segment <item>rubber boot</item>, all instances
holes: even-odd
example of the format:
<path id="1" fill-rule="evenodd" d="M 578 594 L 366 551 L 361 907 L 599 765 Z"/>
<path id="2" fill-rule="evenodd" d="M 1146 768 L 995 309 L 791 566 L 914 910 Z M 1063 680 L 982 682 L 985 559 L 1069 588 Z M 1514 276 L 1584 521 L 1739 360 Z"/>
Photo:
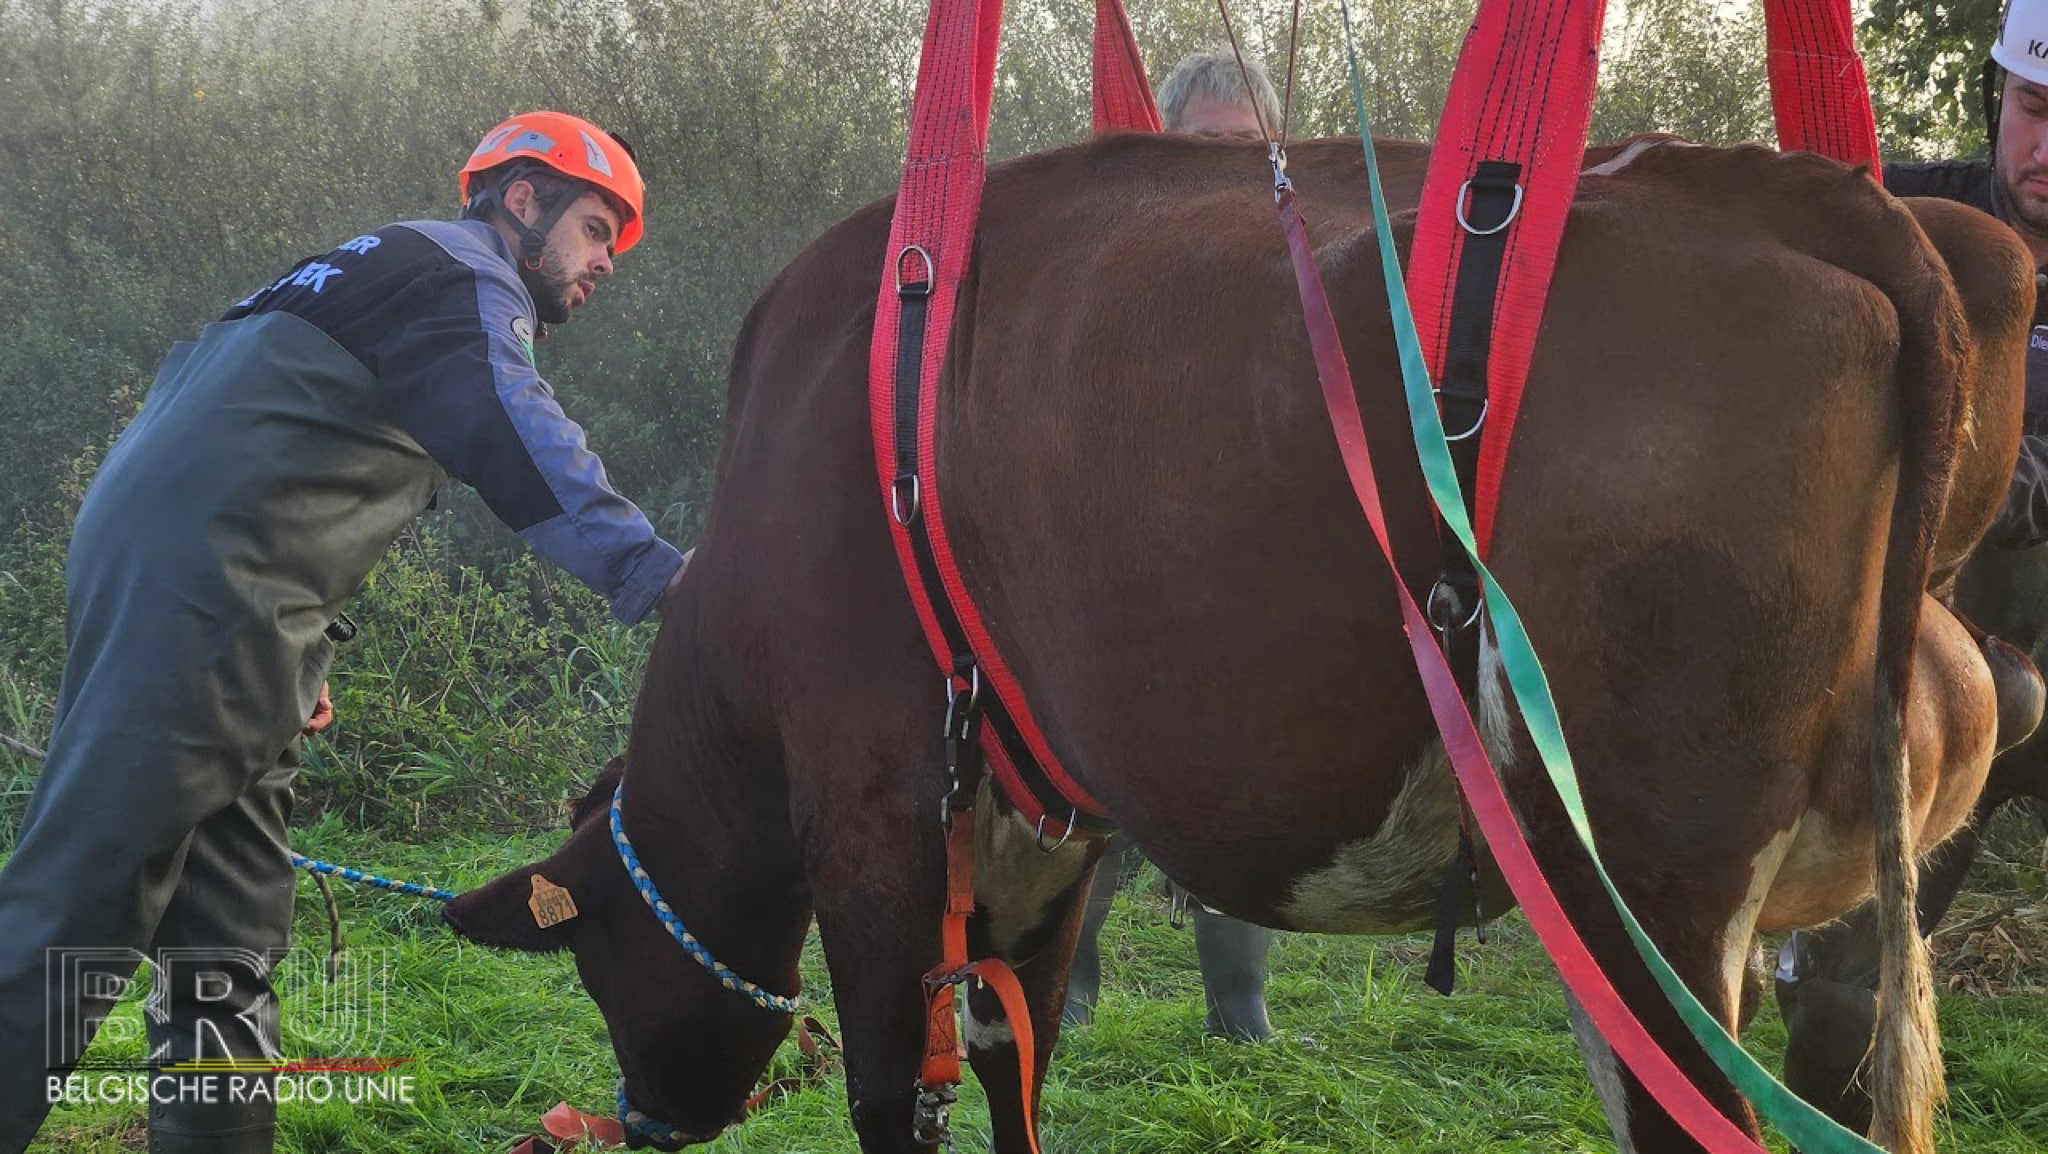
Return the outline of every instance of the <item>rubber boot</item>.
<path id="1" fill-rule="evenodd" d="M 1273 933 L 1265 928 L 1197 908 L 1194 918 L 1196 944 L 1207 1004 L 1205 1032 L 1235 1041 L 1257 1042 L 1272 1036 L 1264 994 L 1265 964 Z"/>
<path id="2" fill-rule="evenodd" d="M 1128 842 L 1119 838 L 1112 842 L 1097 865 L 1089 894 L 1083 923 L 1070 968 L 1062 1019 L 1065 1026 L 1087 1025 L 1092 1022 L 1093 1010 L 1099 996 L 1101 981 L 1099 935 L 1124 877 Z"/>

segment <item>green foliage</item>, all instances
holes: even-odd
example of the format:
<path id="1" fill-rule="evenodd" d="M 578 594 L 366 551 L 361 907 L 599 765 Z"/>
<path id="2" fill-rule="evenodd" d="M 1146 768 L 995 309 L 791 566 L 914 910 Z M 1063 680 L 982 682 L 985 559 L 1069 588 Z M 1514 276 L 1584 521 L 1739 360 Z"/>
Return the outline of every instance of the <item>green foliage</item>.
<path id="1" fill-rule="evenodd" d="M 1736 11 L 1714 0 L 1668 0 L 1656 5 L 1628 4 L 1619 21 L 1611 20 L 1600 95 L 1591 132 L 1595 140 L 1610 140 L 1645 131 L 1673 131 L 1702 143 L 1723 144 L 1775 139 L 1767 77 L 1764 27 L 1760 7 L 1754 0 Z"/>
<path id="2" fill-rule="evenodd" d="M 2004 0 L 1874 0 L 1858 34 L 1870 74 L 1883 147 L 1888 155 L 1935 157 L 1980 156 L 1988 153 L 1979 87 L 1982 68 L 1998 30 Z"/>
<path id="3" fill-rule="evenodd" d="M 410 533 L 374 573 L 349 610 L 362 627 L 354 640 L 342 646 L 330 677 L 338 720 L 305 747 L 299 794 L 313 813 L 335 812 L 353 826 L 414 831 L 452 826 L 530 828 L 558 816 L 560 805 L 622 747 L 650 630 L 630 630 L 612 623 L 602 600 L 525 554 L 506 566 L 493 583 L 472 567 L 456 565 L 436 533 Z"/>

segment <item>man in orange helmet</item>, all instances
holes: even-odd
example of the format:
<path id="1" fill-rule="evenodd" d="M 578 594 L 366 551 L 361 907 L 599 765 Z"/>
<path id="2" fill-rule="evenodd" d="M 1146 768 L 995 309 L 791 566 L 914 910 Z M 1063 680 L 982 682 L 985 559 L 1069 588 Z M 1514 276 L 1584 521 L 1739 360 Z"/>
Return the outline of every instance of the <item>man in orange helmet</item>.
<path id="1" fill-rule="evenodd" d="M 683 572 L 684 558 L 618 493 L 534 366 L 532 342 L 580 308 L 642 234 L 644 186 L 623 141 L 574 116 L 543 111 L 509 119 L 484 138 L 460 172 L 464 220 L 396 223 L 302 262 L 170 352 L 140 413 L 109 452 L 81 505 L 67 562 L 68 656 L 45 766 L 0 885 L 0 1154 L 20 1154 L 54 1103 L 105 1080 L 72 1073 L 109 1007 L 143 960 L 152 966 L 147 1070 L 123 1084 L 145 1086 L 155 1154 L 270 1152 L 275 1122 L 274 1083 L 242 1071 L 194 1075 L 165 1068 L 197 1059 L 272 1064 L 282 1055 L 271 969 L 287 943 L 295 880 L 285 836 L 300 735 L 331 717 L 322 681 L 335 646 L 354 630 L 341 609 L 396 538 L 450 477 L 474 486 L 493 512 L 548 558 L 607 597 L 619 621 L 639 622 Z"/>

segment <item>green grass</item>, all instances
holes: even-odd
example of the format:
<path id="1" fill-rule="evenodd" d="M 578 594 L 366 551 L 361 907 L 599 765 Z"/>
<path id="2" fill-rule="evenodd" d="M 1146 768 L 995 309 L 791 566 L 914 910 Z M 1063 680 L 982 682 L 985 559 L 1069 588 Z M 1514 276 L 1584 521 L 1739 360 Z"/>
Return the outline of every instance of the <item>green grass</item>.
<path id="1" fill-rule="evenodd" d="M 1420 985 L 1427 939 L 1343 939 L 1282 935 L 1273 953 L 1268 997 L 1278 1038 L 1254 1047 L 1206 1039 L 1191 935 L 1167 926 L 1163 902 L 1144 883 L 1124 894 L 1104 933 L 1105 986 L 1093 1026 L 1066 1032 L 1043 1103 L 1046 1154 L 1111 1150 L 1140 1154 L 1599 1151 L 1614 1148 L 1565 1024 L 1563 1001 L 1549 966 L 1519 917 L 1498 925 L 1488 946 L 1464 942 L 1460 993 L 1445 1000 Z M 599 1114 L 608 1111 L 614 1074 L 598 1013 L 582 992 L 568 958 L 502 954 L 459 941 L 441 927 L 435 903 L 335 883 L 351 951 L 389 966 L 389 1015 L 380 1041 L 339 1052 L 411 1057 L 418 1092 L 412 1105 L 286 1104 L 279 1149 L 298 1152 L 501 1151 L 537 1127 L 540 1114 L 562 1099 Z M 1945 995 L 1942 1005 L 1952 1093 L 1942 1149 L 2018 1154 L 2048 1149 L 2048 996 L 2033 991 Z M 552 850 L 557 835 L 469 837 L 416 846 L 352 835 L 331 819 L 296 835 L 301 852 L 459 890 Z M 837 1074 L 777 1100 L 706 1150 L 716 1154 L 856 1151 Z M 61 1107 L 32 1151 L 47 1154 L 142 1150 L 141 1109 L 133 1105 Z M 317 888 L 301 885 L 294 964 L 303 978 L 322 965 L 329 930 Z M 2042 873 L 2001 859 L 1993 876 L 2024 888 L 1972 897 L 1973 907 L 2039 900 Z M 969 1080 L 955 1121 L 963 1152 L 987 1149 L 987 1117 L 978 1088 Z M 833 1026 L 829 987 L 815 940 L 806 958 L 806 991 L 818 1016 Z M 1746 1041 L 1774 1069 L 1784 1036 L 1769 1005 Z M 796 1048 L 786 1045 L 772 1074 L 797 1072 Z"/>

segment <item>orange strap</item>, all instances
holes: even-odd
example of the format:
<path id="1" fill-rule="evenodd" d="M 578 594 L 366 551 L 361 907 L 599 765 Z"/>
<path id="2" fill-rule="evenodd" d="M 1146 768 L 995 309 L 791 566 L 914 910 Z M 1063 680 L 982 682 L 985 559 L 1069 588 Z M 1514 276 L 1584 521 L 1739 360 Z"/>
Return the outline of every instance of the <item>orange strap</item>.
<path id="1" fill-rule="evenodd" d="M 974 846 L 974 812 L 954 809 L 947 837 L 947 906 L 943 926 L 943 960 L 924 979 L 927 996 L 926 1048 L 920 1075 L 921 1091 L 957 1085 L 961 1078 L 961 1059 L 964 1053 L 959 1034 L 955 989 L 970 976 L 987 984 L 997 995 L 1013 1033 L 1020 1073 L 1020 1099 L 1029 1151 L 1038 1154 L 1035 1091 L 1035 1042 L 1029 1006 L 1017 976 L 1007 963 L 995 957 L 968 962 L 966 927 L 975 905 L 973 883 Z"/>

